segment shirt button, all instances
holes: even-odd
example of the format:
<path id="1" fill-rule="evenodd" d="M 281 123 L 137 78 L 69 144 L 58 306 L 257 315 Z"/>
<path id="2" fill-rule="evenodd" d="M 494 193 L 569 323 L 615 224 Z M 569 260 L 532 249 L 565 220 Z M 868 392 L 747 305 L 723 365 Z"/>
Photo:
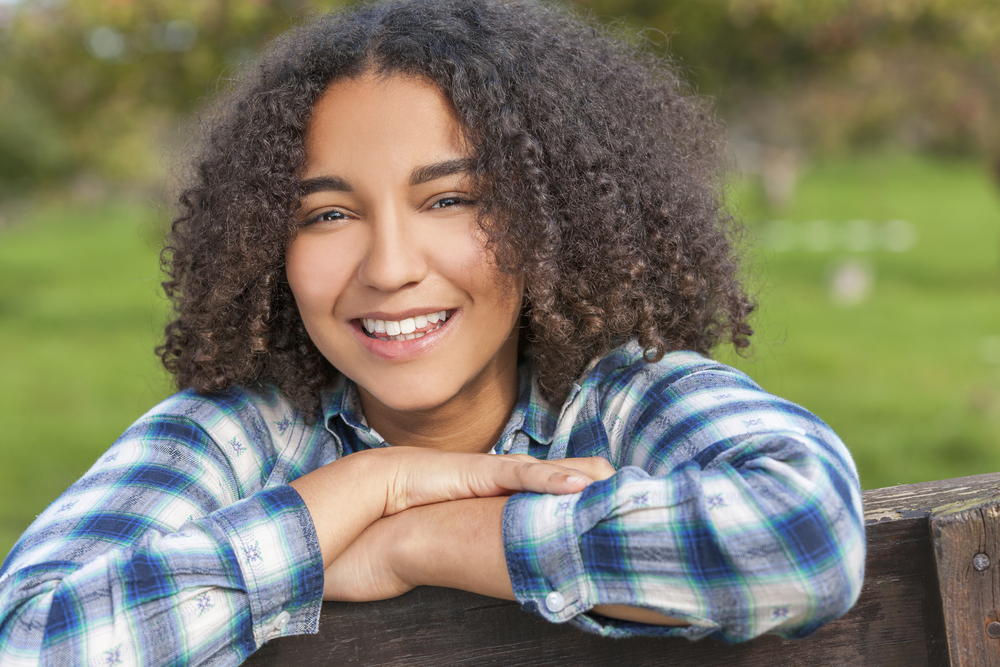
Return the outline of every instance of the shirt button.
<path id="1" fill-rule="evenodd" d="M 283 630 L 287 625 L 290 619 L 290 614 L 286 611 L 282 611 L 274 620 L 272 623 L 274 629 L 279 632 Z"/>
<path id="2" fill-rule="evenodd" d="M 559 591 L 553 591 L 546 596 L 545 601 L 546 608 L 553 613 L 557 613 L 561 611 L 565 608 L 566 604 L 564 596 Z"/>

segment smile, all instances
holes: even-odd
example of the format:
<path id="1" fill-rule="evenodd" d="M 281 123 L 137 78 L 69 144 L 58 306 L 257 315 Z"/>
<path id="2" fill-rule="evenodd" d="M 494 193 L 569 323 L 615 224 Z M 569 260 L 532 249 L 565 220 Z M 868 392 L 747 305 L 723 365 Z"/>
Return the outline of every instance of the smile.
<path id="1" fill-rule="evenodd" d="M 360 319 L 364 331 L 369 338 L 388 341 L 395 341 L 412 340 L 423 336 L 441 327 L 449 318 L 448 311 L 442 310 L 397 321 L 365 318 Z"/>

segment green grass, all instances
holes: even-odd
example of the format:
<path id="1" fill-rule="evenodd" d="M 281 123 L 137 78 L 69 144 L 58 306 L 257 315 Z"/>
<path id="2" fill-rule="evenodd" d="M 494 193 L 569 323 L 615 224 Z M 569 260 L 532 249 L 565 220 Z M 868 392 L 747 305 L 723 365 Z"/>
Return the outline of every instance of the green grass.
<path id="1" fill-rule="evenodd" d="M 0 557 L 5 556 L 18 536 L 39 513 L 86 470 L 135 419 L 170 392 L 153 350 L 165 313 L 163 297 L 158 296 L 158 247 L 161 235 L 159 217 L 152 205 L 118 203 L 89 208 L 65 203 L 40 203 L 0 232 L 0 388 L 0 534 Z"/>
<path id="2" fill-rule="evenodd" d="M 755 252 L 752 271 L 761 302 L 754 353 L 748 360 L 721 355 L 753 375 L 764 387 L 812 409 L 836 429 L 854 453 L 866 488 L 1000 470 L 1000 199 L 981 168 L 975 164 L 886 155 L 813 165 L 800 184 L 794 205 L 779 214 L 795 228 L 810 220 L 908 220 L 916 229 L 918 242 L 909 252 L 775 251 L 763 246 Z M 153 352 L 165 314 L 164 301 L 158 294 L 159 215 L 153 205 L 121 202 L 85 207 L 56 202 L 37 204 L 0 233 L 0 424 L 0 556 L 4 555 L 29 522 L 66 487 L 79 477 L 126 427 L 170 391 Z M 869 299 L 851 307 L 835 305 L 827 293 L 831 267 L 852 256 L 869 263 L 876 278 Z M 751 178 L 740 189 L 738 212 L 761 237 L 774 214 L 764 210 Z"/>
<path id="3" fill-rule="evenodd" d="M 917 244 L 907 252 L 773 250 L 764 245 L 755 253 L 754 271 L 761 302 L 753 357 L 734 361 L 769 390 L 812 409 L 838 431 L 855 456 L 865 489 L 1000 470 L 1000 355 L 996 351 L 1000 329 L 1000 194 L 977 164 L 929 160 L 897 155 L 838 161 L 814 166 L 802 180 L 793 205 L 779 215 L 800 231 L 807 221 L 908 220 L 917 231 Z M 869 298 L 854 306 L 836 305 L 827 288 L 833 267 L 852 258 L 867 264 L 875 277 Z M 753 183 L 744 182 L 739 210 L 757 236 L 766 237 L 770 215 L 760 204 Z"/>

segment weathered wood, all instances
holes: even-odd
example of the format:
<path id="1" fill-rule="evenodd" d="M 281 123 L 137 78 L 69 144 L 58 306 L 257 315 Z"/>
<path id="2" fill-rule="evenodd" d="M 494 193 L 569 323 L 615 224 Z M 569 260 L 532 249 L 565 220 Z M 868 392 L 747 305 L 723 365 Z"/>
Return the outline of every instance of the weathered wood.
<path id="1" fill-rule="evenodd" d="M 942 667 L 949 665 L 947 638 L 928 519 L 935 508 L 958 501 L 981 498 L 1000 488 L 1000 473 L 866 491 L 863 495 L 869 544 L 865 583 L 858 603 L 846 616 L 825 626 L 808 639 L 790 641 L 771 635 L 732 647 L 712 640 L 692 643 L 682 639 L 637 638 L 626 640 L 609 640 L 584 634 L 568 626 L 550 624 L 522 611 L 513 603 L 448 589 L 420 588 L 396 599 L 370 603 L 324 603 L 319 635 L 279 638 L 262 647 L 246 664 L 288 666 L 328 664 L 345 665 L 450 665 L 554 667 L 576 665 L 641 667 L 668 664 L 677 667 L 774 667 L 779 665 L 855 667 L 881 666 Z"/>
<path id="2" fill-rule="evenodd" d="M 938 508 L 931 516 L 930 525 L 945 621 L 950 659 L 952 667 L 1000 667 L 1000 623 L 996 593 L 1000 587 L 1000 499 L 995 496 L 967 499 Z"/>

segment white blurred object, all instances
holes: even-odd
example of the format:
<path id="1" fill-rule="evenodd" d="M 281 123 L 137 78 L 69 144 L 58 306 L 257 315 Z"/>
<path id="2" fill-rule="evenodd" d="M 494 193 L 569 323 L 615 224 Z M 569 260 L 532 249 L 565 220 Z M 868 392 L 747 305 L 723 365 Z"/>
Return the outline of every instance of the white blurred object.
<path id="1" fill-rule="evenodd" d="M 990 335 L 980 338 L 978 346 L 980 359 L 989 364 L 1000 365 L 1000 336 L 994 335 Z"/>
<path id="2" fill-rule="evenodd" d="M 883 225 L 882 232 L 882 244 L 886 250 L 893 252 L 904 252 L 910 250 L 916 245 L 917 239 L 917 232 L 913 225 L 907 220 L 889 220 Z"/>
<path id="3" fill-rule="evenodd" d="M 856 306 L 866 300 L 870 294 L 874 283 L 874 272 L 869 264 L 855 259 L 848 259 L 839 263 L 834 267 L 830 279 L 829 292 L 831 300 L 835 303 L 842 306 Z"/>
<path id="4" fill-rule="evenodd" d="M 125 48 L 125 40 L 123 35 L 116 29 L 108 26 L 101 26 L 94 29 L 90 32 L 89 37 L 86 41 L 86 45 L 91 54 L 96 57 L 103 60 L 111 60 L 119 57 L 123 55 Z"/>
<path id="5" fill-rule="evenodd" d="M 869 220 L 853 220 L 846 223 L 844 227 L 844 248 L 853 252 L 867 252 L 873 249 L 875 240 L 874 226 Z"/>
<path id="6" fill-rule="evenodd" d="M 824 220 L 816 220 L 805 223 L 803 231 L 803 244 L 806 249 L 813 252 L 825 252 L 831 250 L 833 246 L 833 229 L 830 223 Z"/>
<path id="7" fill-rule="evenodd" d="M 786 207 L 791 201 L 794 195 L 797 182 L 799 167 L 799 160 L 797 151 L 793 149 L 768 146 L 763 149 L 760 169 L 766 198 L 770 206 L 777 208 Z"/>
<path id="8" fill-rule="evenodd" d="M 764 229 L 764 238 L 766 243 L 769 247 L 777 252 L 783 252 L 793 250 L 795 246 L 795 226 L 788 222 L 783 220 L 775 220 L 768 222 Z"/>

